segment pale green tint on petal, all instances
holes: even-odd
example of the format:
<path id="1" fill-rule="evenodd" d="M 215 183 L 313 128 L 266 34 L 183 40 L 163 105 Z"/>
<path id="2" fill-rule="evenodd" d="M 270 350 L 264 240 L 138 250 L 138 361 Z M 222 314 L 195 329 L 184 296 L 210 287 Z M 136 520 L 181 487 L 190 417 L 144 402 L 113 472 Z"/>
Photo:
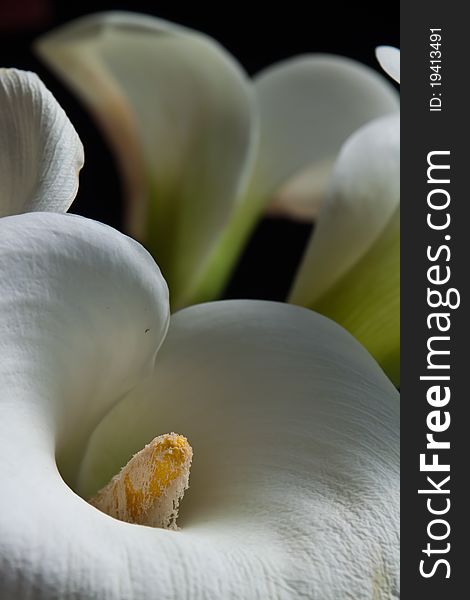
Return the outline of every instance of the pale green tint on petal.
<path id="1" fill-rule="evenodd" d="M 220 550 L 220 559 L 214 565 L 195 555 L 190 561 L 180 595 L 210 597 L 208 590 L 217 578 L 221 587 L 216 597 L 273 598 L 282 590 L 284 599 L 315 598 L 330 600 L 341 598 L 391 598 L 398 587 L 398 393 L 369 354 L 343 329 L 327 319 L 302 308 L 268 302 L 228 301 L 190 307 L 172 316 L 168 335 L 157 357 L 155 375 L 132 392 L 106 418 L 93 435 L 81 472 L 81 492 L 88 496 L 127 461 L 128 457 L 160 431 L 183 431 L 195 450 L 189 488 L 180 510 L 182 544 L 206 538 Z M 246 562 L 244 573 L 237 562 L 231 564 L 234 552 Z"/>
<path id="2" fill-rule="evenodd" d="M 380 235 L 399 205 L 399 153 L 400 145 L 399 114 L 376 120 L 357 131 L 344 145 L 333 172 L 328 192 L 317 221 L 316 226 L 292 290 L 291 298 L 295 303 L 310 304 L 314 302 L 361 258 Z"/>
<path id="3" fill-rule="evenodd" d="M 337 56 L 321 54 L 294 58 L 275 65 L 258 74 L 254 83 L 260 114 L 260 145 L 249 195 L 263 198 L 270 197 L 283 184 L 306 168 L 317 165 L 323 165 L 334 160 L 348 137 L 362 125 L 378 117 L 397 111 L 399 106 L 398 94 L 385 78 L 372 69 L 353 60 Z"/>
<path id="4" fill-rule="evenodd" d="M 388 46 L 380 46 L 376 48 L 376 57 L 383 70 L 393 79 L 398 83 L 400 83 L 400 50 L 394 47 Z"/>
<path id="5" fill-rule="evenodd" d="M 317 225 L 294 283 L 290 299 L 292 303 L 304 305 L 326 314 L 346 327 L 366 346 L 396 382 L 398 377 L 399 341 L 399 157 L 400 151 L 399 114 L 371 122 L 353 135 L 344 146 L 335 168 L 327 199 L 320 213 Z"/>
<path id="6" fill-rule="evenodd" d="M 182 296 L 178 306 L 182 307 L 200 303 L 220 297 L 229 280 L 241 251 L 245 245 L 257 222 L 262 216 L 266 202 L 260 202 L 259 198 L 245 196 L 236 208 L 230 220 L 218 238 L 200 273 L 193 287 L 189 289 L 186 295 Z"/>
<path id="7" fill-rule="evenodd" d="M 399 104 L 398 94 L 382 75 L 355 61 L 338 56 L 314 55 L 294 58 L 275 65 L 262 72 L 253 80 L 260 119 L 260 140 L 255 168 L 248 190 L 202 271 L 204 275 L 185 303 L 206 301 L 220 295 L 243 246 L 257 221 L 272 199 L 276 212 L 295 218 L 311 219 L 322 202 L 329 173 L 344 141 L 359 127 L 379 116 L 398 111 Z M 303 174 L 308 169 L 307 185 L 302 184 L 300 194 L 289 191 L 291 179 Z M 286 193 L 277 194 L 286 183 Z"/>
<path id="8" fill-rule="evenodd" d="M 340 323 L 354 335 L 371 353 L 396 385 L 400 385 L 400 245 L 399 210 L 397 210 L 389 222 L 385 230 L 361 260 L 325 294 L 312 304 L 312 308 Z"/>
<path id="9" fill-rule="evenodd" d="M 76 195 L 78 188 L 78 175 L 83 163 L 83 147 L 77 134 L 64 112 L 55 99 L 35 73 L 3 68 L 0 71 L 0 217 L 32 211 L 66 212 Z"/>
<path id="10" fill-rule="evenodd" d="M 253 112 L 252 91 L 241 68 L 216 42 L 203 35 L 149 16 L 126 13 L 104 13 L 80 19 L 42 38 L 37 45 L 40 55 L 82 99 L 92 111 L 108 136 L 121 166 L 127 189 L 127 230 L 148 247 L 160 265 L 171 290 L 171 301 L 175 307 L 181 305 L 201 276 L 201 270 L 233 212 L 251 165 L 256 132 Z"/>

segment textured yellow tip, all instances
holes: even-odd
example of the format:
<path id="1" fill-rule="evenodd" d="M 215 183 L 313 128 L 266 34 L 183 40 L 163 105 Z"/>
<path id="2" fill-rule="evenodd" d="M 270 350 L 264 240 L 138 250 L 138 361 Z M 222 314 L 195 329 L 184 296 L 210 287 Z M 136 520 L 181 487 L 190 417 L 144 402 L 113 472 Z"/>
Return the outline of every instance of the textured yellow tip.
<path id="1" fill-rule="evenodd" d="M 88 502 L 95 507 L 113 517 L 128 522 L 170 529 L 177 529 L 176 522 L 179 504 L 189 484 L 189 474 L 193 452 L 191 447 L 185 437 L 174 433 L 158 436 L 133 457 L 117 475 Z"/>

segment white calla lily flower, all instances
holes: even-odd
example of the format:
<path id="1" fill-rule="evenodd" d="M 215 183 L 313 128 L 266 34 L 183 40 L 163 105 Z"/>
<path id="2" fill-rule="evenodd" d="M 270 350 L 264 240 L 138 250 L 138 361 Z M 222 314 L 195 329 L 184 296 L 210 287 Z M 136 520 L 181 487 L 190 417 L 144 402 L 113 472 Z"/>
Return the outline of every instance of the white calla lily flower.
<path id="1" fill-rule="evenodd" d="M 166 285 L 151 257 L 135 242 L 105 226 L 72 215 L 28 214 L 0 220 L 2 303 L 1 419 L 0 588 L 3 598 L 123 598 L 222 598 L 314 597 L 323 598 L 391 598 L 398 587 L 398 394 L 368 353 L 347 332 L 329 320 L 303 308 L 267 302 L 229 301 L 191 307 L 174 315 L 165 338 L 169 312 Z M 75 492 L 88 499 L 141 447 L 160 432 L 183 431 L 195 449 L 190 489 L 183 502 L 180 532 L 123 523 L 96 510 Z M 26 247 L 18 232 L 29 239 Z"/>
<path id="2" fill-rule="evenodd" d="M 313 309 L 332 318 L 345 327 L 372 353 L 397 386 L 400 382 L 400 190 L 400 119 L 398 114 L 377 119 L 363 126 L 346 141 L 335 164 L 317 219 L 317 223 L 291 290 L 290 301 Z M 400 77 L 400 50 L 387 46 L 376 48 L 376 56 L 384 70 L 399 83 Z"/>
<path id="3" fill-rule="evenodd" d="M 268 302 L 244 301 L 216 302 L 184 309 L 169 319 L 168 287 L 151 256 L 137 242 L 104 225 L 73 215 L 33 212 L 0 218 L 0 449 L 0 596 L 6 599 L 73 600 L 168 598 L 258 598 L 387 599 L 398 596 L 398 393 L 371 356 L 349 333 L 328 319 L 303 308 Z M 183 502 L 179 531 L 143 526 L 111 518 L 87 502 L 126 462 L 131 454 L 164 431 L 178 431 L 188 436 L 194 450 L 190 489 Z M 78 184 L 68 179 L 75 148 L 72 144 L 70 161 L 59 155 L 49 172 L 53 181 L 68 181 L 70 191 Z M 30 197 L 37 198 L 44 183 L 39 177 Z M 25 171 L 38 169 L 39 162 L 22 164 Z M 55 206 L 53 195 L 38 204 Z M 9 152 L 15 140 L 10 136 L 3 151 Z M 52 130 L 61 120 L 51 120 L 49 126 Z"/>
<path id="4" fill-rule="evenodd" d="M 355 133 L 345 144 L 336 163 L 325 200 L 319 214 L 317 224 L 294 282 L 290 297 L 291 302 L 311 308 L 330 317 L 348 329 L 372 353 L 395 383 L 399 385 L 400 349 L 399 304 L 400 254 L 399 250 L 400 232 L 400 119 L 398 114 L 381 118 L 366 125 Z"/>
<path id="5" fill-rule="evenodd" d="M 37 42 L 38 53 L 87 104 L 111 142 L 123 174 L 127 192 L 126 231 L 146 245 L 161 266 L 171 290 L 172 304 L 175 308 L 219 296 L 246 239 L 271 198 L 287 182 L 307 168 L 321 169 L 320 188 L 344 140 L 367 121 L 398 110 L 397 92 L 376 72 L 351 60 L 335 56 L 313 55 L 289 60 L 269 68 L 250 81 L 238 63 L 213 40 L 204 35 L 150 16 L 119 12 L 86 16 L 47 35 Z M 299 213 L 299 209 L 289 193 L 276 198 L 276 208 Z M 310 215 L 316 205 L 316 193 L 300 210 Z"/>

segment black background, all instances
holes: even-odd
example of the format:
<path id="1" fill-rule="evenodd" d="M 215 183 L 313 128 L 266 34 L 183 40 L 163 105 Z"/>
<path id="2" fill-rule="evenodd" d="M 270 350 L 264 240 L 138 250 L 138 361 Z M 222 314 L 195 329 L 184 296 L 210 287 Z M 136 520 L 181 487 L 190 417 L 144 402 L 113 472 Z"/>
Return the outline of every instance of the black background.
<path id="1" fill-rule="evenodd" d="M 338 53 L 356 59 L 380 70 L 374 58 L 374 48 L 381 44 L 399 45 L 399 3 L 308 2 L 271 3 L 207 2 L 95 2 L 91 4 L 45 0 L 0 0 L 0 64 L 36 71 L 56 97 L 77 129 L 84 145 L 86 162 L 80 178 L 79 194 L 70 211 L 96 219 L 116 227 L 121 228 L 121 192 L 119 179 L 109 148 L 87 113 L 78 102 L 33 55 L 30 49 L 32 40 L 43 32 L 83 14 L 114 9 L 149 13 L 205 32 L 217 39 L 234 55 L 249 73 L 253 74 L 276 61 L 299 54 L 318 52 Z M 278 219 L 265 219 L 258 227 L 243 255 L 224 297 L 262 298 L 284 300 L 310 232 L 309 226 Z"/>

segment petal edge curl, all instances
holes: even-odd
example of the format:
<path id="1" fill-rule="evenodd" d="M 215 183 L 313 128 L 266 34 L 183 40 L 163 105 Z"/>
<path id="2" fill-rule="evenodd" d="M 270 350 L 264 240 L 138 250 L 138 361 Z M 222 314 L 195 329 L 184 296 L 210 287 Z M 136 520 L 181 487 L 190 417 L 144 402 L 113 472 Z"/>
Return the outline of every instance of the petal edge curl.
<path id="1" fill-rule="evenodd" d="M 33 211 L 66 212 L 75 198 L 78 188 L 78 174 L 84 163 L 83 148 L 78 135 L 66 115 L 53 96 L 36 74 L 14 69 L 0 69 L 0 179 L 1 183 L 0 204 L 0 217 Z"/>

